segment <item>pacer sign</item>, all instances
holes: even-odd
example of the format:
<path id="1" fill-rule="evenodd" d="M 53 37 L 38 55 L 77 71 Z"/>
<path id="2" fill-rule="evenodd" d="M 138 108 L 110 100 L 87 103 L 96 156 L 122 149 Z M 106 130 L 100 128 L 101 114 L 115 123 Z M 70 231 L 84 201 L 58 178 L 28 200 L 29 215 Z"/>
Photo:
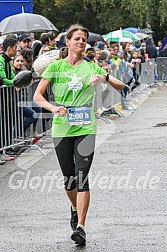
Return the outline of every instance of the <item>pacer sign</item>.
<path id="1" fill-rule="evenodd" d="M 71 125 L 77 125 L 90 124 L 91 122 L 91 118 L 90 107 L 72 107 L 68 108 L 68 113 L 67 115 L 68 119 L 68 123 Z"/>

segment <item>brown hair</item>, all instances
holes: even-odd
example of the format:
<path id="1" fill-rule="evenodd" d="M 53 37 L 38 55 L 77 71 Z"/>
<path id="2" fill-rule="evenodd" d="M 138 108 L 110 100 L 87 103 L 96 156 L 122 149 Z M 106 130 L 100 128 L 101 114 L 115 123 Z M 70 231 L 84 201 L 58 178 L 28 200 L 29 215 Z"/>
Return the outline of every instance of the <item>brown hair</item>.
<path id="1" fill-rule="evenodd" d="M 128 43 L 130 46 L 130 42 L 123 42 L 122 44 L 122 48 L 124 51 Z"/>
<path id="2" fill-rule="evenodd" d="M 62 59 L 67 57 L 68 55 L 68 47 L 62 47 L 59 52 L 59 59 Z"/>
<path id="3" fill-rule="evenodd" d="M 93 60 L 95 56 L 95 52 L 94 51 L 90 51 L 85 55 L 92 61 Z"/>
<path id="4" fill-rule="evenodd" d="M 72 36 L 74 32 L 79 30 L 84 32 L 86 34 L 87 38 L 89 37 L 89 33 L 87 29 L 82 26 L 78 24 L 73 24 L 75 25 L 71 25 L 67 31 L 65 38 L 67 39 L 71 39 Z"/>

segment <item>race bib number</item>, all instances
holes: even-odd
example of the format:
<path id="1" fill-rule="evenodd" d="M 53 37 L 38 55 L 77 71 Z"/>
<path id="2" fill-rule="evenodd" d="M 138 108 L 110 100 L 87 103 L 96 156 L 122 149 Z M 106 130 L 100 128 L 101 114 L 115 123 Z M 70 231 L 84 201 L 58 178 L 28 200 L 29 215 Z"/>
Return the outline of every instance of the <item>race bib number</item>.
<path id="1" fill-rule="evenodd" d="M 79 125 L 90 124 L 91 122 L 91 118 L 90 107 L 70 107 L 72 108 L 68 108 L 68 113 L 67 115 L 68 119 L 68 123 L 71 125 Z"/>

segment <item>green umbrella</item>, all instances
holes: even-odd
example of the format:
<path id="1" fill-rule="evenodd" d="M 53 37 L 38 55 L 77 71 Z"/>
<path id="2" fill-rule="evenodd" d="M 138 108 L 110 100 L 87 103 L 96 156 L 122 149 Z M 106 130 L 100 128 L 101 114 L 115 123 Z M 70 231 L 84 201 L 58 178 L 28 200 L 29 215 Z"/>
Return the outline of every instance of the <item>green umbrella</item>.
<path id="1" fill-rule="evenodd" d="M 103 37 L 105 41 L 114 42 L 134 42 L 138 40 L 140 40 L 136 35 L 128 31 L 122 30 L 118 30 L 111 32 L 103 36 Z"/>

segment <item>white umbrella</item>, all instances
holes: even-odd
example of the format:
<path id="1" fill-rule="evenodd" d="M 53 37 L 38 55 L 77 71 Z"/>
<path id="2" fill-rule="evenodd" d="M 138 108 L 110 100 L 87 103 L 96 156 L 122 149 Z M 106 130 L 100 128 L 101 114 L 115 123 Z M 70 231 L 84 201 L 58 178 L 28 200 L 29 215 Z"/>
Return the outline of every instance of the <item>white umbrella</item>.
<path id="1" fill-rule="evenodd" d="M 29 13 L 24 13 L 24 11 L 22 8 L 22 13 L 10 16 L 6 18 L 0 22 L 0 32 L 1 34 L 16 33 L 23 33 L 49 31 L 58 31 L 56 27 L 46 18 L 43 16 L 35 14 Z"/>

